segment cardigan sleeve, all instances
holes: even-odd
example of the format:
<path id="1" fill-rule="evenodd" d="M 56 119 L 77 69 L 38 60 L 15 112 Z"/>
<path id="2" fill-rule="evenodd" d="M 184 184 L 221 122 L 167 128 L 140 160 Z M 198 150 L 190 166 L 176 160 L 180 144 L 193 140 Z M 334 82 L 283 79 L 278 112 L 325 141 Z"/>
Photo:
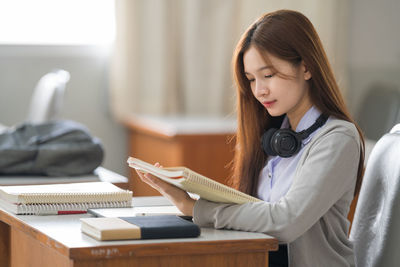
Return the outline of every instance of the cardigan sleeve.
<path id="1" fill-rule="evenodd" d="M 225 204 L 210 202 L 203 199 L 196 201 L 193 211 L 194 217 L 194 222 L 201 226 L 259 232 L 268 234 L 277 238 L 282 242 L 289 243 L 296 239 L 305 232 L 316 222 L 349 190 L 354 190 L 358 169 L 360 150 L 358 134 L 355 129 L 347 127 L 337 127 L 316 138 L 315 142 L 309 142 L 310 147 L 305 152 L 296 169 L 292 185 L 285 196 L 275 203 L 259 202 L 240 204 Z"/>

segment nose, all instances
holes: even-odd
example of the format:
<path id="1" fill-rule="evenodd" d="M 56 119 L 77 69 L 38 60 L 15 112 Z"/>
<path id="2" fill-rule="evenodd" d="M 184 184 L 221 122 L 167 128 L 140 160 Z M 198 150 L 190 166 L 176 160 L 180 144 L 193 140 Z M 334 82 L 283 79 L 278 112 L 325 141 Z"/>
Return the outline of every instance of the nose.
<path id="1" fill-rule="evenodd" d="M 255 96 L 259 96 L 268 95 L 269 93 L 270 92 L 266 82 L 261 79 L 257 79 L 255 80 L 254 89 L 253 88 Z"/>

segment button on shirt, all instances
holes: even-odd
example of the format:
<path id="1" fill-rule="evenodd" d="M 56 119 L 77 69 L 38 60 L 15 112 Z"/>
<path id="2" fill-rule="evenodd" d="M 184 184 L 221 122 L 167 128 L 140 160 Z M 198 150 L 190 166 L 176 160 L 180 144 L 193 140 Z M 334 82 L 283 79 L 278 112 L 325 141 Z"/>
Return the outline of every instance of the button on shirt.
<path id="1" fill-rule="evenodd" d="M 283 158 L 279 156 L 269 156 L 267 163 L 260 173 L 257 192 L 257 197 L 267 202 L 276 202 L 287 193 L 292 183 L 295 170 L 304 150 L 304 146 L 308 144 L 314 135 L 321 129 L 319 128 L 302 141 L 302 146 L 299 152 L 290 158 Z M 310 127 L 318 118 L 322 114 L 316 107 L 311 107 L 301 119 L 295 131 L 299 132 Z M 287 115 L 282 122 L 281 128 L 289 128 L 289 121 Z"/>

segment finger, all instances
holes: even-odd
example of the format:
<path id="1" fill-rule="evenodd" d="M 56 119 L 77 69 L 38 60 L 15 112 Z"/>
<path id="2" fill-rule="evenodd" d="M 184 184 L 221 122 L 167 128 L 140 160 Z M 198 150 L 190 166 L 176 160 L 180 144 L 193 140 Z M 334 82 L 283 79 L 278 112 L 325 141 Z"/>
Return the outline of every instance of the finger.
<path id="1" fill-rule="evenodd" d="M 153 175 L 139 171 L 137 171 L 137 173 L 140 179 L 144 182 L 148 184 L 153 187 L 155 179 L 156 179 Z"/>
<path id="2" fill-rule="evenodd" d="M 157 182 L 158 179 L 152 175 L 150 174 L 144 174 L 143 176 L 142 174 L 141 180 L 155 189 L 159 191 L 161 190 L 161 189 Z"/>
<path id="3" fill-rule="evenodd" d="M 163 166 L 158 162 L 156 162 L 154 166 L 159 168 L 163 168 Z"/>
<path id="4" fill-rule="evenodd" d="M 145 174 L 144 177 L 146 180 L 146 181 L 150 182 L 154 184 L 156 184 L 156 182 L 158 179 L 152 175 L 150 174 Z"/>
<path id="5" fill-rule="evenodd" d="M 145 182 L 152 186 L 152 187 L 156 189 L 161 193 L 165 193 L 176 190 L 182 190 L 175 187 L 175 186 L 168 183 L 150 174 L 146 174 L 145 177 L 146 178 Z"/>
<path id="6" fill-rule="evenodd" d="M 141 179 L 143 179 L 141 178 L 145 175 L 144 174 L 142 171 L 136 170 L 136 172 Z"/>

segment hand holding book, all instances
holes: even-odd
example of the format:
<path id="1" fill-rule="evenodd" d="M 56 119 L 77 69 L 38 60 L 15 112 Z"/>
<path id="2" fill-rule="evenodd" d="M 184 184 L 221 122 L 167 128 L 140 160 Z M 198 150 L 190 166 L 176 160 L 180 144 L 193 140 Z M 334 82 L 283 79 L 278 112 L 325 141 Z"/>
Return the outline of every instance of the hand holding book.
<path id="1" fill-rule="evenodd" d="M 149 173 L 153 175 L 145 175 L 141 174 L 141 177 L 145 182 L 152 183 L 156 189 L 160 188 L 159 192 L 168 194 L 172 197 L 175 198 L 177 193 L 181 199 L 170 199 L 179 208 L 180 203 L 176 203 L 183 200 L 184 204 L 184 208 L 189 208 L 185 212 L 181 209 L 184 214 L 191 215 L 194 202 L 187 194 L 170 186 L 172 185 L 185 191 L 199 195 L 200 197 L 211 201 L 225 203 L 233 203 L 242 204 L 248 202 L 252 202 L 261 201 L 261 200 L 229 187 L 204 176 L 184 167 L 164 168 L 157 167 L 136 158 L 130 157 L 128 161 L 129 166 L 143 173 Z M 186 201 L 191 201 L 191 204 L 186 204 Z M 165 183 L 161 183 L 160 179 L 165 182 Z M 171 184 L 167 186 L 166 183 Z"/>
<path id="2" fill-rule="evenodd" d="M 193 208 L 195 201 L 183 190 L 162 180 L 151 174 L 139 168 L 135 168 L 138 175 L 142 181 L 148 184 L 170 200 L 184 215 L 193 216 Z M 159 163 L 155 163 L 154 167 L 159 168 L 163 168 Z"/>

